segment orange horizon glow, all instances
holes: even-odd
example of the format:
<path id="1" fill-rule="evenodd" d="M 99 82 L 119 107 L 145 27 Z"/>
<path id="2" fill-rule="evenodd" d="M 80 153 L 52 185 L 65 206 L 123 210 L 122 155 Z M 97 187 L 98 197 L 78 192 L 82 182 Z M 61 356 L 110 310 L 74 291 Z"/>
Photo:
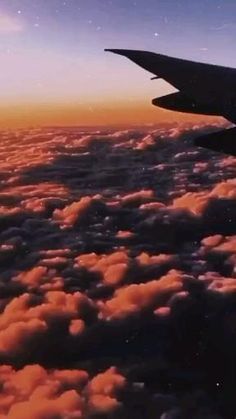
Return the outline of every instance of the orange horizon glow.
<path id="1" fill-rule="evenodd" d="M 172 112 L 155 107 L 145 101 L 129 102 L 114 102 L 88 103 L 84 104 L 74 103 L 66 103 L 56 104 L 50 103 L 40 104 L 32 103 L 18 104 L 0 105 L 0 129 L 19 128 L 23 128 L 33 126 L 103 126 L 126 125 L 144 125 L 148 124 L 153 125 L 161 123 L 188 122 L 196 123 L 203 121 L 211 123 L 217 117 L 210 117 L 202 115 L 197 115 Z"/>

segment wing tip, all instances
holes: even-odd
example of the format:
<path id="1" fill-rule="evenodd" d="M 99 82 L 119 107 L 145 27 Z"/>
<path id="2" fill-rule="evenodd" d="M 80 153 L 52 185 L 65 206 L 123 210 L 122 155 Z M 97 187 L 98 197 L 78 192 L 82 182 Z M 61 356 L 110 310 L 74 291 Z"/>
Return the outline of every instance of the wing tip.
<path id="1" fill-rule="evenodd" d="M 131 50 L 123 49 L 113 49 L 107 48 L 103 50 L 106 52 L 110 52 L 121 55 L 125 55 L 130 52 L 131 52 Z"/>

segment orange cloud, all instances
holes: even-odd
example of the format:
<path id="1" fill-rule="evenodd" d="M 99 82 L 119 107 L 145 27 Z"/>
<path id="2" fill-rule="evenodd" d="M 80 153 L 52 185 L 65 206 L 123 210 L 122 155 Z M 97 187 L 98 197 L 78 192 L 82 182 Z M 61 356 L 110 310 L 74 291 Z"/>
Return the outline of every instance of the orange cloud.
<path id="1" fill-rule="evenodd" d="M 68 322 L 79 319 L 83 319 L 86 312 L 90 312 L 94 310 L 94 305 L 91 300 L 87 298 L 84 294 L 77 292 L 73 294 L 66 293 L 62 291 L 48 291 L 40 304 L 40 300 L 37 305 L 33 304 L 33 297 L 26 293 L 11 300 L 6 306 L 0 318 L 0 354 L 3 356 L 15 356 L 24 353 L 26 347 L 33 341 L 38 339 L 47 332 L 54 329 L 53 322 L 67 321 Z M 73 322 L 68 325 L 68 335 L 82 333 L 84 328 L 82 322 Z M 35 277 L 42 271 L 31 273 L 29 277 L 31 281 L 35 281 Z"/>
<path id="2" fill-rule="evenodd" d="M 63 210 L 56 209 L 53 214 L 53 219 L 60 224 L 62 228 L 66 228 L 72 226 L 77 222 L 85 215 L 86 215 L 89 210 L 94 208 L 95 207 L 97 202 L 101 197 L 100 195 L 97 195 L 93 197 L 85 197 L 81 198 L 79 202 L 74 202 L 70 205 L 66 206 Z"/>
<path id="3" fill-rule="evenodd" d="M 182 290 L 184 276 L 179 271 L 171 270 L 167 275 L 157 280 L 154 280 L 147 283 L 133 284 L 116 290 L 113 298 L 104 303 L 100 303 L 100 311 L 101 309 L 100 317 L 110 320 L 111 319 L 120 319 L 139 312 L 146 308 L 154 309 L 163 304 L 163 300 L 170 298 L 170 296 L 181 290 Z"/>
<path id="4" fill-rule="evenodd" d="M 81 267 L 85 267 L 92 272 L 97 272 L 101 274 L 103 278 L 104 283 L 111 285 L 117 285 L 123 280 L 126 273 L 128 269 L 129 259 L 126 251 L 118 251 L 108 255 L 98 255 L 94 253 L 88 254 L 83 254 L 79 256 L 75 259 L 76 263 L 75 266 Z"/>
<path id="5" fill-rule="evenodd" d="M 82 418 L 87 417 L 87 414 L 106 413 L 110 413 L 120 405 L 116 398 L 117 394 L 126 384 L 126 379 L 113 367 L 89 380 L 88 372 L 81 370 L 55 370 L 47 371 L 39 365 L 31 365 L 17 371 L 8 365 L 0 366 L 0 381 L 1 385 L 0 406 L 0 418 L 7 416 L 10 419 L 41 419 L 58 417 L 58 419 L 69 418 Z"/>

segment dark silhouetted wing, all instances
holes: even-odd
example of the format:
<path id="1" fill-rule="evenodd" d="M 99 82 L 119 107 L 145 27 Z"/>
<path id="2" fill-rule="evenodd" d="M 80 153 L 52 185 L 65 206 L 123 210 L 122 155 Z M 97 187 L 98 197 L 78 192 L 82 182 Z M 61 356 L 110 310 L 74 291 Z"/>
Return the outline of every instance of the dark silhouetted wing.
<path id="1" fill-rule="evenodd" d="M 195 145 L 201 147 L 211 150 L 231 155 L 236 156 L 236 127 L 228 129 L 222 130 L 221 131 L 209 134 L 203 136 L 195 139 L 194 142 Z"/>
<path id="2" fill-rule="evenodd" d="M 193 92 L 200 88 L 209 93 L 215 94 L 216 92 L 220 95 L 225 93 L 226 90 L 235 92 L 236 97 L 236 69 L 220 66 L 196 62 L 180 59 L 145 51 L 120 49 L 107 49 L 104 51 L 109 51 L 126 57 L 128 58 L 146 70 L 163 79 L 179 90 Z"/>

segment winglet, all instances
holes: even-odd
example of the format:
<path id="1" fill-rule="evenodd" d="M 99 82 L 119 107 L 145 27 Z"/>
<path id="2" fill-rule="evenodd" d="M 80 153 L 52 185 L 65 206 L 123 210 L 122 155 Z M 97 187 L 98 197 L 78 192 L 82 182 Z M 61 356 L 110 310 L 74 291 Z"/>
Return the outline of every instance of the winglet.
<path id="1" fill-rule="evenodd" d="M 129 58 L 131 58 L 134 54 L 139 53 L 143 53 L 144 51 L 131 50 L 127 49 L 105 49 L 104 51 L 108 52 L 112 52 L 112 53 L 128 57 Z"/>
<path id="2" fill-rule="evenodd" d="M 158 54 L 151 52 L 141 50 L 121 49 L 105 49 L 105 51 L 114 53 L 119 55 L 124 56 L 132 61 L 141 67 L 157 76 L 158 76 L 158 71 L 163 62 L 169 61 L 169 58 L 163 55 Z"/>
<path id="3" fill-rule="evenodd" d="M 124 55 L 125 51 L 129 51 L 130 50 L 120 49 L 104 49 L 105 52 L 110 52 L 122 55 Z"/>
<path id="4" fill-rule="evenodd" d="M 152 67 L 153 67 L 153 57 L 157 58 L 159 56 L 156 54 L 151 52 L 135 50 L 121 49 L 104 49 L 105 52 L 109 52 L 124 56 L 137 64 L 143 68 L 151 72 L 152 73 L 156 74 Z M 161 77 L 157 75 L 155 75 L 155 76 L 150 79 L 153 80 L 158 79 Z M 151 67 L 150 67 L 149 63 L 151 57 Z"/>

